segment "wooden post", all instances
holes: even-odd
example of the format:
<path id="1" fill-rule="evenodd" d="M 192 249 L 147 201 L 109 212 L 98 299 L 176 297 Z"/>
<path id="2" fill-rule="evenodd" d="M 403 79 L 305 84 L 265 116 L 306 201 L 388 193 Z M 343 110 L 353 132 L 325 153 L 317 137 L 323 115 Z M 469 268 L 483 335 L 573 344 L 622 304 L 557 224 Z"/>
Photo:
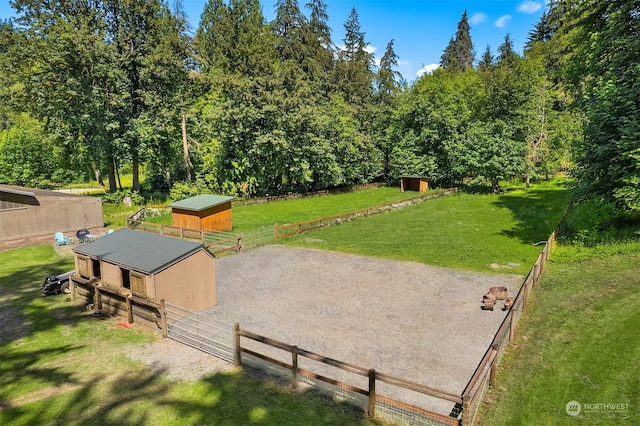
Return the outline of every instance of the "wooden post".
<path id="1" fill-rule="evenodd" d="M 239 323 L 235 323 L 234 326 L 233 334 L 234 344 L 234 364 L 237 368 L 241 366 L 241 358 L 240 335 L 240 328 Z"/>
<path id="2" fill-rule="evenodd" d="M 470 398 L 468 394 L 466 395 L 462 395 L 462 426 L 471 426 L 471 421 Z"/>
<path id="3" fill-rule="evenodd" d="M 496 383 L 497 367 L 497 350 L 494 346 L 494 351 L 496 352 L 496 356 L 493 361 L 490 368 L 490 385 L 491 387 L 495 387 Z"/>
<path id="4" fill-rule="evenodd" d="M 368 414 L 370 418 L 375 418 L 375 411 L 376 389 L 375 387 L 376 383 L 376 374 L 374 369 L 370 369 L 368 372 L 369 381 L 368 406 Z"/>
<path id="5" fill-rule="evenodd" d="M 129 324 L 132 324 L 133 322 L 133 313 L 131 300 L 130 295 L 126 297 L 125 298 L 126 305 L 127 311 L 127 320 Z"/>
<path id="6" fill-rule="evenodd" d="M 98 285 L 96 285 L 94 286 L 95 292 L 95 309 L 97 310 L 101 310 L 102 308 L 101 294 Z"/>
<path id="7" fill-rule="evenodd" d="M 279 225 L 276 223 L 274 226 L 275 240 L 277 241 L 279 238 Z"/>
<path id="8" fill-rule="evenodd" d="M 298 350 L 297 346 L 292 346 L 291 353 L 292 351 L 292 387 L 293 389 L 297 389 L 298 385 L 297 372 L 298 374 Z"/>
<path id="9" fill-rule="evenodd" d="M 510 311 L 511 318 L 510 316 L 509 342 L 511 342 L 515 339 L 516 323 L 515 309 L 513 309 L 513 305 Z"/>
<path id="10" fill-rule="evenodd" d="M 240 251 L 242 247 L 242 242 L 243 236 L 242 234 L 238 234 L 238 245 L 237 250 Z"/>
<path id="11" fill-rule="evenodd" d="M 161 299 L 160 302 L 160 310 L 162 329 L 162 337 L 167 339 L 168 335 L 167 320 L 166 310 L 165 299 Z"/>
<path id="12" fill-rule="evenodd" d="M 180 227 L 180 238 L 183 239 L 184 239 L 184 228 Z"/>
<path id="13" fill-rule="evenodd" d="M 536 262 L 533 267 L 533 271 L 532 278 L 533 276 L 532 283 L 534 288 L 537 288 L 537 284 L 539 273 L 539 262 Z"/>
<path id="14" fill-rule="evenodd" d="M 70 278 L 70 283 L 72 294 L 72 300 L 75 302 L 77 299 L 77 286 L 76 282 L 71 279 Z"/>
<path id="15" fill-rule="evenodd" d="M 530 295 L 530 291 L 532 287 L 532 284 L 525 284 L 524 291 L 524 295 L 522 307 L 522 314 L 526 314 L 527 310 L 528 299 Z"/>

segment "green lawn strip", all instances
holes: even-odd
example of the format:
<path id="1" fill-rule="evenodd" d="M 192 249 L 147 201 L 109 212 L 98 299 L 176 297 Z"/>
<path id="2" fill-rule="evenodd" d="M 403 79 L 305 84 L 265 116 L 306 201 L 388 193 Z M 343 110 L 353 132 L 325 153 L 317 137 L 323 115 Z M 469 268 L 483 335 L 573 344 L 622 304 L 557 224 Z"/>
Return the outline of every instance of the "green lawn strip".
<path id="1" fill-rule="evenodd" d="M 524 275 L 528 272 L 543 246 L 533 244 L 546 240 L 559 220 L 566 205 L 566 190 L 556 181 L 528 189 L 515 189 L 503 195 L 474 195 L 461 193 L 457 196 L 434 199 L 395 211 L 306 233 L 299 237 L 285 240 L 287 244 L 401 260 L 415 261 L 438 266 L 485 272 L 504 272 Z"/>
<path id="2" fill-rule="evenodd" d="M 232 210 L 233 220 L 233 232 L 245 232 L 257 229 L 263 226 L 272 226 L 276 224 L 294 223 L 344 213 L 391 202 L 419 196 L 421 194 L 412 191 L 402 192 L 397 188 L 387 187 L 377 187 L 342 193 L 282 200 L 259 204 L 250 204 L 242 206 L 234 206 Z M 159 224 L 172 225 L 172 217 L 170 212 L 154 216 L 148 221 Z"/>
<path id="3" fill-rule="evenodd" d="M 540 289 L 533 293 L 528 312 L 519 323 L 516 341 L 506 354 L 499 369 L 496 388 L 491 389 L 481 413 L 481 424 L 492 425 L 582 424 L 599 425 L 636 424 L 640 418 L 640 344 L 638 333 L 640 327 L 640 294 L 638 290 L 640 271 L 640 243 L 591 249 L 562 247 L 552 254 L 552 260 L 540 281 Z M 628 409 L 621 412 L 589 410 L 587 404 L 628 404 Z M 577 400 L 583 406 L 579 416 L 573 417 L 566 413 L 566 403 Z"/>
<path id="4" fill-rule="evenodd" d="M 380 187 L 329 195 L 325 196 L 309 197 L 234 207 L 233 216 L 234 232 L 246 232 L 264 226 L 272 226 L 276 223 L 282 224 L 299 222 L 349 212 L 418 196 L 420 193 L 411 191 L 401 192 L 398 188 L 388 187 Z"/>
<path id="5" fill-rule="evenodd" d="M 221 373 L 212 375 L 198 382 L 172 382 L 152 373 L 146 368 L 131 369 L 121 368 L 119 373 L 105 378 L 102 371 L 115 366 L 100 364 L 84 372 L 87 376 L 94 374 L 95 380 L 86 381 L 73 390 L 19 407 L 0 412 L 0 423 L 18 425 L 43 424 L 100 424 L 109 425 L 138 424 L 142 425 L 163 424 L 189 425 L 196 424 L 235 425 L 259 424 L 264 425 L 326 425 L 330 424 L 351 425 L 374 425 L 383 423 L 367 420 L 362 410 L 326 400 L 322 397 L 291 391 L 268 382 L 258 381 L 237 373 Z"/>

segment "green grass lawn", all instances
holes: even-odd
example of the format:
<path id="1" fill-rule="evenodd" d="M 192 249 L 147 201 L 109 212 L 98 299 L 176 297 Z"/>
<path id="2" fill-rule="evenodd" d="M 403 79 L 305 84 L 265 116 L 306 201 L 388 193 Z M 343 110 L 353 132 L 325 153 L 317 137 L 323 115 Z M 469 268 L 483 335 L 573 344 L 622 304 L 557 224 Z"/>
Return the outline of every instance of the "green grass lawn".
<path id="1" fill-rule="evenodd" d="M 486 272 L 504 272 L 524 275 L 528 272 L 542 248 L 533 244 L 547 239 L 561 218 L 567 202 L 567 192 L 560 181 L 555 180 L 527 188 L 513 186 L 503 195 L 475 195 L 462 193 L 458 195 L 429 200 L 416 205 L 376 216 L 306 233 L 299 237 L 287 239 L 288 244 L 401 260 L 415 261 L 439 266 Z"/>
<path id="2" fill-rule="evenodd" d="M 299 222 L 348 212 L 400 200 L 411 198 L 421 195 L 417 192 L 401 192 L 399 188 L 385 187 L 377 187 L 350 192 L 277 201 L 259 204 L 251 204 L 243 206 L 234 206 L 232 211 L 233 219 L 233 232 L 241 233 L 257 229 L 263 226 L 273 226 L 277 223 L 282 224 Z M 170 212 L 164 215 L 154 217 L 150 220 L 157 224 L 171 225 L 172 221 Z"/>
<path id="3" fill-rule="evenodd" d="M 490 425 L 601 425 L 640 424 L 640 418 L 640 282 L 640 243 L 626 243 L 589 249 L 572 246 L 560 247 L 553 252 L 550 264 L 541 278 L 539 289 L 533 293 L 528 312 L 519 323 L 515 343 L 507 352 L 499 369 L 496 388 L 491 390 L 481 412 L 479 424 Z M 566 406 L 571 400 L 581 403 L 581 412 L 575 417 L 567 415 Z M 618 404 L 618 409 L 599 409 L 592 404 Z"/>
<path id="4" fill-rule="evenodd" d="M 157 375 L 141 362 L 127 358 L 124 348 L 155 341 L 157 336 L 148 332 L 122 329 L 114 326 L 116 320 L 94 316 L 83 307 L 66 300 L 67 295 L 41 296 L 40 285 L 44 277 L 72 269 L 73 258 L 59 256 L 51 245 L 0 252 L 0 312 L 3 318 L 0 341 L 0 425 L 95 425 L 184 425 L 198 424 L 237 425 L 259 424 L 264 425 L 372 425 L 378 423 L 367 420 L 362 411 L 308 394 L 293 392 L 270 383 L 254 380 L 238 372 L 211 375 L 198 382 L 174 382 Z"/>
<path id="5" fill-rule="evenodd" d="M 233 216 L 234 232 L 246 232 L 264 226 L 272 226 L 277 223 L 281 224 L 294 223 L 344 213 L 408 198 L 417 197 L 419 193 L 410 191 L 402 192 L 397 188 L 389 187 L 380 187 L 330 195 L 326 196 L 310 197 L 259 204 L 233 207 Z"/>

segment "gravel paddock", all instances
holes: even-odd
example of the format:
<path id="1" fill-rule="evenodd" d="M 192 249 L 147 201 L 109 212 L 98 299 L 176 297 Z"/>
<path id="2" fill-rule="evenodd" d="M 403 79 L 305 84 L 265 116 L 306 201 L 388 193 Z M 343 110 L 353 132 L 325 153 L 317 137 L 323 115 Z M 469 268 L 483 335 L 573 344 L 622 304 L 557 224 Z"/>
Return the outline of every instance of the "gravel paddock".
<path id="1" fill-rule="evenodd" d="M 495 311 L 481 311 L 482 297 L 491 286 L 505 286 L 513 296 L 524 278 L 514 275 L 493 275 L 446 269 L 413 262 L 404 262 L 280 245 L 272 245 L 220 258 L 216 263 L 217 305 L 206 312 L 223 322 L 240 324 L 241 328 L 332 358 L 458 394 L 463 390 L 485 352 L 506 313 L 501 310 L 502 304 L 497 302 Z"/>

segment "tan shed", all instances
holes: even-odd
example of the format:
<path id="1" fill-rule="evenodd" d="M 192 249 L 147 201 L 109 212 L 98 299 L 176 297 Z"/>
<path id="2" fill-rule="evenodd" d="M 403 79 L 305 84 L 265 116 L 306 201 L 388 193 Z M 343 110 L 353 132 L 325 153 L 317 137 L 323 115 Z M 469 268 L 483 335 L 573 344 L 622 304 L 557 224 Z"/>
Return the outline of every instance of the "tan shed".
<path id="1" fill-rule="evenodd" d="M 97 197 L 67 194 L 59 192 L 6 185 L 0 185 L 0 242 L 46 236 L 50 236 L 53 243 L 55 232 L 64 232 L 74 234 L 79 229 L 100 228 L 104 226 L 104 222 L 101 199 Z"/>
<path id="2" fill-rule="evenodd" d="M 119 294 L 130 293 L 134 296 L 156 302 L 165 301 L 193 311 L 198 311 L 216 305 L 215 266 L 215 258 L 202 244 L 175 238 L 128 229 L 122 229 L 89 243 L 76 246 L 73 250 L 75 258 L 76 281 L 83 282 L 98 279 L 102 285 Z"/>
<path id="3" fill-rule="evenodd" d="M 415 176 L 402 176 L 401 179 L 401 192 L 407 191 L 411 191 L 426 192 L 428 189 L 428 181 L 426 178 Z"/>
<path id="4" fill-rule="evenodd" d="M 172 224 L 174 227 L 199 230 L 206 230 L 229 231 L 232 229 L 232 215 L 231 202 L 235 197 L 217 195 L 203 194 L 169 204 L 172 209 Z"/>

